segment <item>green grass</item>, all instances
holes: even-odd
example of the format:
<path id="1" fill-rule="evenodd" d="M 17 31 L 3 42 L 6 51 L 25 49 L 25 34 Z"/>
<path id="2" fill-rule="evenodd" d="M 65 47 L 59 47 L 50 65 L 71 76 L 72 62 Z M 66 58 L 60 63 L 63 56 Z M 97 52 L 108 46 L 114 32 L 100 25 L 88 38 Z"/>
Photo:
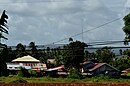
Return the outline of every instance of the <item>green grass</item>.
<path id="1" fill-rule="evenodd" d="M 130 79 L 123 79 L 121 78 L 117 79 L 106 77 L 102 77 L 104 76 L 100 77 L 87 78 L 83 79 L 77 79 L 63 78 L 58 78 L 44 77 L 38 78 L 34 77 L 28 78 L 16 76 L 10 76 L 6 77 L 0 77 L 0 82 L 10 83 L 11 82 L 15 82 L 19 80 L 24 80 L 28 82 L 29 83 L 73 83 L 71 82 L 80 83 L 90 83 L 97 82 L 95 83 L 101 82 L 105 83 L 110 82 L 130 82 Z"/>

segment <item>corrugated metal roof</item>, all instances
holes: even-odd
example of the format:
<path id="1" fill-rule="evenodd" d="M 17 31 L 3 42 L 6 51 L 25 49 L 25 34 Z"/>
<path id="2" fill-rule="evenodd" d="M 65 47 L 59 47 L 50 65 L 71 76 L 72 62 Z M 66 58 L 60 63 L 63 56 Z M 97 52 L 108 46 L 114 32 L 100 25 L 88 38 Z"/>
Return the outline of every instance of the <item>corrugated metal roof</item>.
<path id="1" fill-rule="evenodd" d="M 61 66 L 54 68 L 47 69 L 46 71 L 52 71 L 57 70 L 65 67 L 63 66 L 65 65 L 61 65 Z"/>
<path id="2" fill-rule="evenodd" d="M 89 71 L 93 71 L 102 66 L 107 63 L 96 63 L 94 67 L 90 69 L 89 70 Z"/>
<path id="3" fill-rule="evenodd" d="M 12 60 L 12 62 L 40 62 L 40 61 L 36 59 L 31 56 L 27 55 L 28 56 L 23 56 L 23 57 Z"/>

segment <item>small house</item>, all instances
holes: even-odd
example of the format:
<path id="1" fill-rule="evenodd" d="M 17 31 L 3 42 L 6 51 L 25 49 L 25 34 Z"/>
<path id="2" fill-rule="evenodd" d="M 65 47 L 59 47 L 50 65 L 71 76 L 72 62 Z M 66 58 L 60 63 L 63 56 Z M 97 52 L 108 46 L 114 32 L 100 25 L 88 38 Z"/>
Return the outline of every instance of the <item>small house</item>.
<path id="1" fill-rule="evenodd" d="M 114 76 L 119 74 L 119 70 L 106 63 L 98 63 L 88 62 L 84 62 L 82 65 L 81 63 L 82 67 L 81 71 L 83 75 L 87 75 L 96 76 L 100 74 L 102 74 L 111 76 L 115 75 Z"/>
<path id="2" fill-rule="evenodd" d="M 21 70 L 18 68 L 22 67 L 26 68 L 25 69 L 38 71 L 39 70 L 46 70 L 47 69 L 46 64 L 40 63 L 40 61 L 28 55 L 27 56 L 23 56 L 23 57 L 12 60 L 12 62 L 11 63 L 7 63 L 7 69 L 12 70 Z"/>

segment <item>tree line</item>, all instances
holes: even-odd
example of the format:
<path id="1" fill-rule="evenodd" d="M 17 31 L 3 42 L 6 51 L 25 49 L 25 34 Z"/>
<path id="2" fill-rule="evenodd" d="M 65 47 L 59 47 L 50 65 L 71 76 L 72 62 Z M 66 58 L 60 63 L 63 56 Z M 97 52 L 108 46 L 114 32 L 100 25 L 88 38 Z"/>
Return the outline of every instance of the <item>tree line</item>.
<path id="1" fill-rule="evenodd" d="M 104 47 L 100 49 L 98 49 L 94 52 L 91 52 L 90 54 L 89 50 L 85 49 L 86 45 L 85 43 L 78 41 L 73 41 L 66 45 L 62 47 L 64 48 L 57 47 L 59 48 L 50 49 L 52 48 L 47 47 L 47 49 L 39 50 L 35 44 L 35 42 L 30 42 L 29 45 L 29 50 L 26 50 L 26 46 L 25 46 L 21 43 L 17 44 L 16 49 L 17 50 L 13 50 L 10 48 L 4 48 L 1 52 L 2 59 L 4 59 L 7 61 L 5 62 L 10 62 L 14 59 L 27 55 L 30 55 L 35 58 L 39 60 L 43 63 L 46 63 L 48 67 L 54 67 L 59 66 L 63 64 L 64 64 L 67 69 L 71 68 L 76 67 L 74 68 L 79 68 L 79 64 L 85 61 L 91 61 L 96 63 L 100 62 L 101 63 L 106 63 L 110 64 L 115 67 L 122 70 L 127 68 L 130 67 L 129 58 L 130 54 L 130 50 L 128 49 L 124 51 L 120 50 L 122 49 L 119 50 L 120 54 L 121 57 L 116 56 L 112 49 L 109 47 Z M 47 59 L 55 59 L 53 63 L 49 63 Z"/>

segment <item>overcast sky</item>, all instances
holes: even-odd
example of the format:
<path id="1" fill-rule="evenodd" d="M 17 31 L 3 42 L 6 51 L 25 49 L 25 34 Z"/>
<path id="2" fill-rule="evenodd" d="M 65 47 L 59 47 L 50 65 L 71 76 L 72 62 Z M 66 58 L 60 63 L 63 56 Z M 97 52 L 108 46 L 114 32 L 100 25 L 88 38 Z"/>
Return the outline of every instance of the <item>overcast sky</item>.
<path id="1" fill-rule="evenodd" d="M 130 12 L 130 0 L 0 0 L 0 12 L 2 13 L 3 10 L 5 10 L 9 17 L 8 23 L 9 29 L 9 35 L 7 35 L 7 36 L 9 40 L 5 41 L 6 40 L 2 40 L 2 42 L 7 44 L 8 45 L 16 45 L 19 43 L 26 45 L 33 41 L 34 42 L 41 45 L 45 44 L 49 44 L 53 43 L 53 42 L 58 44 L 63 43 L 68 43 L 68 40 L 61 41 L 61 42 L 56 42 L 58 41 L 73 36 L 72 38 L 75 40 L 83 41 L 87 43 L 89 42 L 102 41 L 119 40 L 123 40 L 125 36 L 124 32 L 122 30 L 123 24 L 123 20 L 121 19 L 94 30 L 87 32 L 87 30 L 89 30 L 116 19 L 124 16 Z M 82 32 L 82 30 L 86 32 L 83 35 L 81 34 L 77 36 L 74 36 L 75 35 Z"/>

